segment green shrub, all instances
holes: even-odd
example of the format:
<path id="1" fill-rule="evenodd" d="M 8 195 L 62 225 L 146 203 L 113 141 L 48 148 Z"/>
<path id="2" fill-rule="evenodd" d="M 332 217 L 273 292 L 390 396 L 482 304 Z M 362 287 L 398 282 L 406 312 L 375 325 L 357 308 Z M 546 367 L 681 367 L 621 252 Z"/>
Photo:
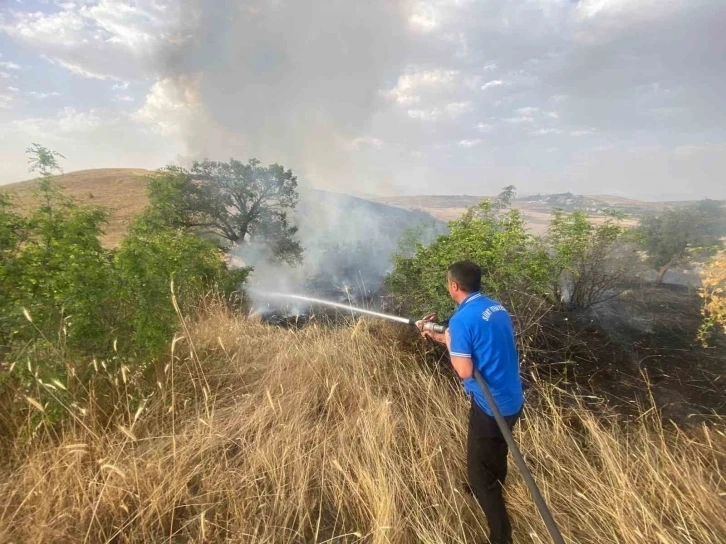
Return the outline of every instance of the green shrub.
<path id="1" fill-rule="evenodd" d="M 101 208 L 84 204 L 62 194 L 53 182 L 52 173 L 59 169 L 54 159 L 58 154 L 36 145 L 31 151 L 31 165 L 43 175 L 36 192 L 37 206 L 25 218 L 12 210 L 12 197 L 0 193 L 0 405 L 0 412 L 15 413 L 8 419 L 0 418 L 0 435 L 15 436 L 19 430 L 7 426 L 9 421 L 20 421 L 25 411 L 52 422 L 74 411 L 69 403 L 88 398 L 91 394 L 106 395 L 107 385 L 142 374 L 163 356 L 179 325 L 179 315 L 193 316 L 200 296 L 213 291 L 228 299 L 240 289 L 250 269 L 227 270 L 223 252 L 213 243 L 186 229 L 175 228 L 149 209 L 136 220 L 117 251 L 108 250 L 99 242 L 109 213 Z M 65 384 L 72 382 L 80 385 L 80 390 L 68 391 Z"/>
<path id="2" fill-rule="evenodd" d="M 229 271 L 225 267 L 224 255 L 213 243 L 185 230 L 157 226 L 150 228 L 143 217 L 134 223 L 115 257 L 114 265 L 118 278 L 120 295 L 124 308 L 124 327 L 126 331 L 123 341 L 128 342 L 128 349 L 140 355 L 157 355 L 169 342 L 177 326 L 177 313 L 173 305 L 170 286 L 173 279 L 176 300 L 181 312 L 186 315 L 192 314 L 193 307 L 202 295 L 213 289 L 217 289 L 227 296 L 240 286 L 248 274 L 248 269 Z"/>
<path id="3" fill-rule="evenodd" d="M 571 214 L 554 211 L 547 236 L 537 237 L 527 231 L 524 220 L 518 210 L 507 209 L 514 193 L 514 187 L 509 187 L 496 199 L 483 201 L 458 220 L 450 222 L 448 234 L 441 235 L 428 245 L 407 238 L 400 246 L 408 251 L 395 256 L 393 269 L 386 279 L 386 287 L 399 304 L 399 310 L 416 316 L 435 311 L 442 317 L 451 313 L 455 306 L 446 289 L 446 268 L 454 262 L 465 259 L 476 261 L 482 267 L 482 292 L 505 303 L 521 323 L 534 324 L 544 309 L 554 305 L 562 305 L 568 308 L 587 307 L 612 294 L 627 281 L 639 262 L 637 254 L 629 243 L 629 233 L 615 215 L 599 225 L 594 225 L 586 214 L 577 211 Z"/>
<path id="4" fill-rule="evenodd" d="M 68 347 L 85 352 L 103 351 L 108 348 L 105 330 L 109 324 L 106 308 L 113 300 L 113 274 L 109 252 L 102 247 L 99 240 L 107 215 L 103 209 L 80 204 L 62 195 L 49 179 L 43 179 L 36 194 L 40 204 L 27 219 L 22 219 L 7 210 L 0 212 L 0 220 L 3 242 L 0 274 L 3 290 L 1 338 L 5 351 L 40 338 L 53 343 L 62 334 Z M 31 316 L 32 322 L 28 320 L 25 314 Z"/>

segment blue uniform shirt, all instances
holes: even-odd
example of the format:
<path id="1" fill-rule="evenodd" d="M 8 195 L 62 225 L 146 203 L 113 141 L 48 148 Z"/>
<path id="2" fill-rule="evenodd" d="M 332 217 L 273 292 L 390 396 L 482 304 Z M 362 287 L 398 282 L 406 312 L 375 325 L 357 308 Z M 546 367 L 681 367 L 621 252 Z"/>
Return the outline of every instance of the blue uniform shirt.
<path id="1" fill-rule="evenodd" d="M 449 322 L 451 356 L 471 358 L 474 366 L 480 373 L 488 386 L 499 409 L 504 416 L 513 415 L 521 409 L 524 401 L 521 379 L 519 373 L 519 362 L 512 322 L 507 310 L 498 303 L 478 293 L 474 293 L 463 300 Z M 487 414 L 493 415 L 480 387 L 473 376 L 463 381 L 464 389 Z"/>

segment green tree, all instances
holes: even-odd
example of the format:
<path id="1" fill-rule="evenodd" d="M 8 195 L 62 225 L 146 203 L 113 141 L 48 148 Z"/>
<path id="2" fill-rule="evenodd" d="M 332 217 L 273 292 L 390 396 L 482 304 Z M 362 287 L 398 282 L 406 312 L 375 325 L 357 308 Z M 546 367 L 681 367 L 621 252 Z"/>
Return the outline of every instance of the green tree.
<path id="1" fill-rule="evenodd" d="M 724 212 L 720 203 L 710 200 L 704 200 L 697 204 L 671 209 L 644 217 L 637 230 L 642 247 L 646 251 L 648 262 L 658 270 L 656 283 L 661 284 L 667 271 L 677 265 L 690 263 L 693 259 L 714 254 L 722 244 L 719 237 L 723 235 L 724 223 Z"/>
<path id="2" fill-rule="evenodd" d="M 552 216 L 548 233 L 545 240 L 550 256 L 552 291 L 556 300 L 562 301 L 569 308 L 584 308 L 601 301 L 603 297 L 617 295 L 624 283 L 636 270 L 639 259 L 632 245 L 628 244 L 628 231 L 620 224 L 621 216 L 610 215 L 603 224 L 595 225 L 584 212 L 577 211 L 570 214 L 555 209 Z"/>
<path id="3" fill-rule="evenodd" d="M 52 176 L 54 172 L 64 173 L 57 162 L 56 157 L 65 158 L 62 154 L 48 149 L 40 144 L 34 143 L 25 151 L 29 156 L 29 172 L 39 172 L 44 178 L 48 178 Z"/>
<path id="4" fill-rule="evenodd" d="M 233 159 L 226 163 L 211 161 L 195 162 L 190 171 L 174 167 L 166 168 L 150 180 L 149 195 L 151 206 L 148 220 L 174 227 L 191 229 L 214 240 L 221 247 L 226 249 L 252 242 L 264 244 L 269 247 L 274 258 L 292 263 L 299 262 L 303 250 L 295 237 L 298 229 L 290 223 L 288 215 L 295 207 L 298 201 L 297 178 L 288 170 L 277 164 L 264 167 L 255 158 L 245 163 Z"/>

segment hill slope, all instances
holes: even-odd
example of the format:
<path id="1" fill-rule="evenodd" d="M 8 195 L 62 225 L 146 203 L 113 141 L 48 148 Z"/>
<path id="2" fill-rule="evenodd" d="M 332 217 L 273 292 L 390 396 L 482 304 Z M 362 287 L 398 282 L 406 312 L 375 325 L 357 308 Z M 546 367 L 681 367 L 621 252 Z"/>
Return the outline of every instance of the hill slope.
<path id="1" fill-rule="evenodd" d="M 344 194 L 325 191 L 300 189 L 301 198 L 294 217 L 304 243 L 314 238 L 343 243 L 377 242 L 381 251 L 393 249 L 402 230 L 419 224 L 436 222 L 430 214 L 424 211 L 411 210 Z M 130 222 L 148 203 L 146 192 L 146 176 L 153 174 L 151 170 L 114 168 L 77 171 L 54 177 L 55 181 L 64 189 L 65 194 L 83 201 L 110 208 L 111 212 L 103 242 L 110 247 L 116 247 L 122 239 Z M 0 186 L 0 190 L 16 194 L 19 209 L 26 211 L 32 206 L 38 181 L 30 180 L 22 182 Z"/>
<path id="2" fill-rule="evenodd" d="M 152 174 L 152 171 L 141 169 L 109 168 L 77 171 L 53 178 L 63 188 L 66 195 L 112 209 L 103 242 L 110 247 L 116 247 L 122 239 L 131 220 L 147 203 L 145 176 Z M 27 210 L 35 200 L 33 194 L 38 184 L 37 179 L 0 186 L 0 191 L 11 192 L 17 196 L 20 210 Z"/>
<path id="3" fill-rule="evenodd" d="M 98 380 L 110 392 L 76 400 L 87 415 L 73 416 L 82 423 L 59 426 L 40 418 L 34 436 L 14 444 L 0 465 L 0 495 L 5 498 L 0 514 L 0 542 L 361 542 L 403 544 L 419 542 L 463 543 L 486 542 L 485 517 L 464 488 L 467 400 L 445 363 L 425 362 L 418 338 L 406 327 L 361 320 L 355 328 L 326 329 L 314 326 L 298 332 L 266 327 L 217 310 L 191 323 L 174 351 L 174 371 L 136 374 L 126 383 L 120 370 L 98 368 Z M 527 390 L 527 412 L 514 433 L 567 541 L 588 544 L 696 543 L 713 544 L 724 541 L 723 480 L 718 474 L 725 461 L 726 437 L 722 421 L 686 432 L 661 423 L 655 406 L 646 406 L 628 423 L 606 410 L 591 412 L 580 397 L 536 379 Z M 512 468 L 507 479 L 507 499 L 513 520 L 515 543 L 548 543 L 546 531 L 520 475 Z M 75 376 L 67 386 L 73 395 L 82 390 Z M 33 398 L 21 397 L 15 404 L 24 409 Z"/>

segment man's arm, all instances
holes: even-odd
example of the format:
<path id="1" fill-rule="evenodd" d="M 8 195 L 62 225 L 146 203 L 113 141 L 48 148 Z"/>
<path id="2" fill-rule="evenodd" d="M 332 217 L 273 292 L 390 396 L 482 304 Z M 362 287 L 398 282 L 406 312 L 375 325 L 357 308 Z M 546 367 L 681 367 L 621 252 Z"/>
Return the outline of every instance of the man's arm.
<path id="1" fill-rule="evenodd" d="M 472 377 L 474 368 L 472 358 L 472 344 L 468 330 L 463 326 L 456 324 L 451 324 L 454 326 L 448 328 L 445 333 L 445 340 L 450 356 L 452 365 L 459 376 L 463 380 L 467 379 Z"/>

